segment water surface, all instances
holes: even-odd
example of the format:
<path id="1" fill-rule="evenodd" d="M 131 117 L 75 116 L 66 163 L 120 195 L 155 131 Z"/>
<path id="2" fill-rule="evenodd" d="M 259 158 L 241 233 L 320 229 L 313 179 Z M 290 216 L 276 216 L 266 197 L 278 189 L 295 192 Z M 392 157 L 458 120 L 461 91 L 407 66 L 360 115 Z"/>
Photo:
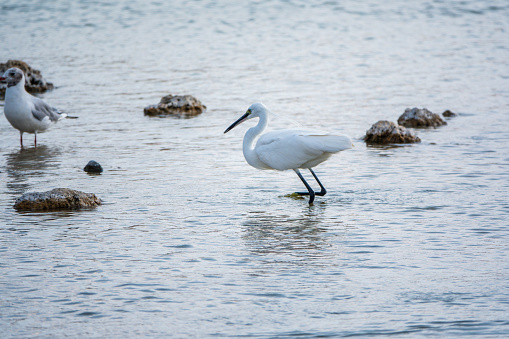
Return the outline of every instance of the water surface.
<path id="1" fill-rule="evenodd" d="M 25 148 L 20 149 L 18 133 L 0 116 L 0 266 L 0 331 L 3 337 L 241 337 L 444 336 L 506 337 L 509 333 L 509 262 L 508 258 L 509 122 L 509 7 L 505 1 L 420 1 L 416 2 L 296 1 L 233 2 L 225 1 L 127 1 L 122 3 L 6 0 L 1 3 L 0 60 L 21 59 L 40 70 L 57 88 L 40 96 L 78 119 L 61 121 L 39 137 L 36 150 L 30 135 L 25 137 Z M 283 117 L 274 117 L 271 128 L 287 127 L 289 118 L 307 127 L 348 133 L 356 145 L 315 169 L 329 193 L 310 207 L 305 201 L 283 197 L 303 186 L 294 172 L 262 172 L 248 166 L 242 157 L 241 140 L 249 122 L 224 135 L 223 131 L 255 101 L 261 101 Z M 396 120 L 406 107 L 425 107 L 438 114 L 447 109 L 461 113 L 442 128 L 417 131 L 423 143 L 401 147 L 367 147 L 361 139 L 367 129 L 379 119 Z M 60 186 L 97 194 L 105 203 L 95 210 L 74 212 L 18 213 L 12 207 L 15 199 L 25 192 L 50 190 Z M 169 94 L 194 94 L 209 110 L 193 119 L 144 117 L 142 108 Z M 88 175 L 81 169 L 93 158 L 105 168 L 103 175 Z"/>

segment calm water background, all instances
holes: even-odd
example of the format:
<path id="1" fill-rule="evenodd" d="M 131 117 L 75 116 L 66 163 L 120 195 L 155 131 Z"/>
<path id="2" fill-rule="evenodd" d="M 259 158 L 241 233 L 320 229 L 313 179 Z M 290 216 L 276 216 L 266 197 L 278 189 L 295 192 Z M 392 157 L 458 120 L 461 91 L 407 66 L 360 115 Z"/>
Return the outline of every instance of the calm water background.
<path id="1" fill-rule="evenodd" d="M 444 336 L 507 337 L 509 333 L 509 6 L 507 1 L 276 1 L 126 1 L 111 5 L 105 1 L 53 1 L 3 0 L 0 5 L 0 62 L 20 58 L 41 71 L 57 88 L 41 97 L 79 119 L 62 121 L 40 137 L 36 150 L 31 135 L 26 136 L 24 150 L 19 147 L 18 133 L 0 116 L 0 333 L 3 338 L 108 337 L 238 337 Z M 246 165 L 240 146 L 249 122 L 224 136 L 223 130 L 258 100 L 276 112 L 309 127 L 351 134 L 357 145 L 315 169 L 330 193 L 311 206 L 283 195 L 303 188 L 294 172 L 260 172 Z M 417 131 L 423 143 L 402 147 L 368 147 L 360 140 L 371 124 L 382 119 L 395 121 L 405 108 L 418 106 L 440 113 L 447 108 L 462 114 L 440 129 Z M 60 186 L 96 193 L 106 204 L 92 211 L 45 213 L 17 213 L 12 208 L 14 200 L 25 192 L 50 190 Z M 209 107 L 205 113 L 193 119 L 145 118 L 143 108 L 167 94 L 193 94 Z M 82 169 L 91 158 L 101 163 L 106 171 L 100 176 L 88 176 Z M 289 122 L 282 117 L 272 120 L 271 127 L 284 128 Z"/>

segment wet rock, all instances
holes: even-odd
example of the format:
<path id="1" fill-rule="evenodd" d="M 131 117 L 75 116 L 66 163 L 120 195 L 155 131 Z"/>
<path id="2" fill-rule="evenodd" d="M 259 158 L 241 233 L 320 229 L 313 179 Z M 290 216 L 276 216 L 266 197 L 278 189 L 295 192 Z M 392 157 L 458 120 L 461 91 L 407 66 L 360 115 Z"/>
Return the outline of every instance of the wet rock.
<path id="1" fill-rule="evenodd" d="M 90 173 L 102 173 L 103 171 L 103 169 L 101 165 L 97 162 L 93 160 L 90 160 L 84 168 L 84 171 Z"/>
<path id="2" fill-rule="evenodd" d="M 44 211 L 45 210 L 74 210 L 84 208 L 92 208 L 102 204 L 101 200 L 95 195 L 65 188 L 57 188 L 50 191 L 44 192 L 25 193 L 15 201 L 14 208 L 18 210 Z"/>
<path id="3" fill-rule="evenodd" d="M 444 117 L 454 117 L 458 116 L 458 114 L 449 110 L 444 111 L 442 114 Z"/>
<path id="4" fill-rule="evenodd" d="M 185 95 L 181 96 L 175 95 L 175 96 L 170 94 L 162 98 L 158 105 L 150 105 L 144 108 L 144 114 L 149 116 L 170 115 L 175 115 L 181 117 L 188 117 L 197 115 L 202 113 L 206 108 L 199 100 L 190 95 Z"/>
<path id="5" fill-rule="evenodd" d="M 393 122 L 383 120 L 376 123 L 366 132 L 366 136 L 364 137 L 364 141 L 368 143 L 379 144 L 387 144 L 410 143 L 417 143 L 421 141 L 419 137 L 417 137 L 413 131 L 408 130 L 404 127 L 400 126 Z"/>
<path id="6" fill-rule="evenodd" d="M 434 128 L 448 124 L 437 114 L 433 113 L 425 108 L 421 109 L 417 108 L 407 108 L 403 114 L 398 118 L 398 124 L 407 127 L 419 128 L 434 127 Z"/>
<path id="7" fill-rule="evenodd" d="M 25 88 L 28 92 L 33 93 L 41 93 L 54 88 L 53 84 L 46 81 L 42 76 L 39 70 L 34 69 L 24 62 L 19 60 L 8 60 L 7 63 L 0 63 L 0 74 L 3 74 L 8 68 L 16 67 L 20 69 L 24 72 L 26 80 L 25 84 Z M 7 85 L 6 83 L 0 83 L 0 96 L 3 97 L 5 96 L 5 92 Z"/>

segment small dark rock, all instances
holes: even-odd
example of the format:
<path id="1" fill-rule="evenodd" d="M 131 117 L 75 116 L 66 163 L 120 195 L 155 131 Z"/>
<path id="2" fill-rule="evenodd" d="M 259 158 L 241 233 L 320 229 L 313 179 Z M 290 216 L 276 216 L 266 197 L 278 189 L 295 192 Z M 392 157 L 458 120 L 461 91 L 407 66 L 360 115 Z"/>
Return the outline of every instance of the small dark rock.
<path id="1" fill-rule="evenodd" d="M 407 108 L 403 114 L 398 118 L 398 124 L 407 127 L 419 128 L 434 127 L 434 128 L 448 124 L 437 114 L 433 113 L 425 108 L 421 109 L 415 108 Z"/>
<path id="2" fill-rule="evenodd" d="M 366 136 L 364 137 L 364 141 L 368 143 L 379 144 L 387 144 L 410 143 L 417 143 L 421 141 L 414 133 L 413 131 L 407 130 L 404 126 L 399 126 L 393 122 L 383 120 L 376 123 L 366 132 Z"/>
<path id="3" fill-rule="evenodd" d="M 19 60 L 8 60 L 7 63 L 0 63 L 0 75 L 4 73 L 8 68 L 16 67 L 20 69 L 24 72 L 25 76 L 25 89 L 30 93 L 41 93 L 54 88 L 53 84 L 46 81 L 42 76 L 39 70 L 34 69 L 24 62 Z M 5 83 L 0 83 L 0 97 L 4 97 L 7 84 Z"/>
<path id="4" fill-rule="evenodd" d="M 197 115 L 202 113 L 206 108 L 199 100 L 190 95 L 176 96 L 170 94 L 162 98 L 158 105 L 150 105 L 144 108 L 144 114 L 150 116 L 169 115 L 173 115 L 181 117 L 188 117 Z"/>
<path id="5" fill-rule="evenodd" d="M 17 210 L 29 210 L 33 211 L 54 210 L 59 210 L 63 209 L 68 210 L 74 210 L 84 208 L 92 208 L 102 204 L 101 200 L 95 195 L 65 188 L 57 188 L 50 191 L 44 192 L 25 193 L 15 201 L 14 208 Z"/>
<path id="6" fill-rule="evenodd" d="M 103 169 L 99 163 L 93 160 L 90 160 L 84 168 L 84 171 L 90 173 L 99 173 L 103 172 Z"/>
<path id="7" fill-rule="evenodd" d="M 442 114 L 444 117 L 454 117 L 458 116 L 458 114 L 449 110 L 444 111 Z"/>

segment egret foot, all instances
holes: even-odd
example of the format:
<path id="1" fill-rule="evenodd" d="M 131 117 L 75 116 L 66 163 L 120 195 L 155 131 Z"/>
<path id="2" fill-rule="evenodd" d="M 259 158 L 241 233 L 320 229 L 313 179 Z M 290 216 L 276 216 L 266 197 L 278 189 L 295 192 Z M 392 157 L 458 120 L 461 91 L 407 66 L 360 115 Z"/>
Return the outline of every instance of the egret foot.
<path id="1" fill-rule="evenodd" d="M 293 194 L 301 195 L 306 196 L 311 194 L 308 192 L 294 192 Z M 317 196 L 323 196 L 327 193 L 325 192 L 321 192 L 323 191 L 318 192 L 314 191 L 314 195 Z"/>

